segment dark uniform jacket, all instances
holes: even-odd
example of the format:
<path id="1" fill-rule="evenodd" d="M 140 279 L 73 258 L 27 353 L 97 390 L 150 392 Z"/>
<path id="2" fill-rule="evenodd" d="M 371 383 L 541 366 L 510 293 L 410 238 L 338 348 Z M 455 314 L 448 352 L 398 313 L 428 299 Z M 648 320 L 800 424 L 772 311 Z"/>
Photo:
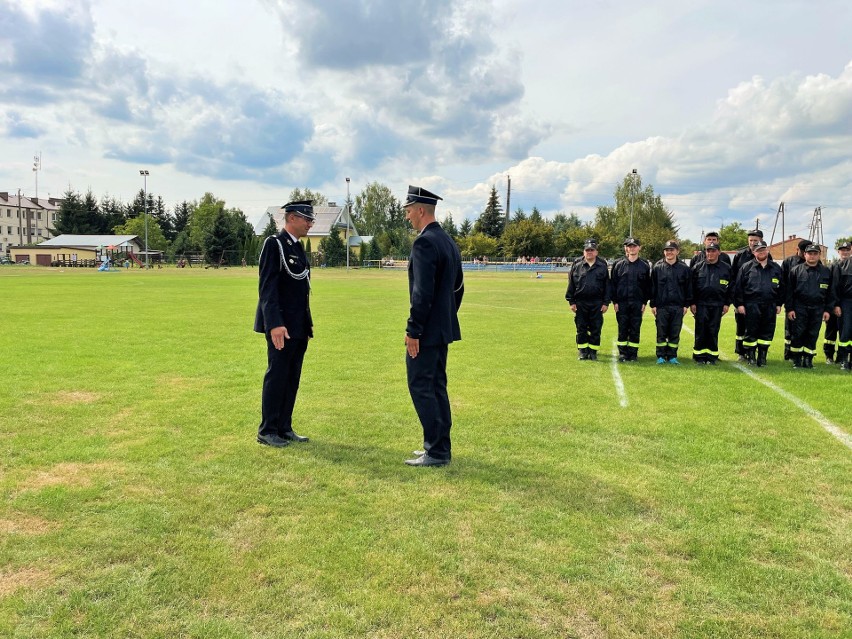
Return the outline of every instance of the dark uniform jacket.
<path id="1" fill-rule="evenodd" d="M 751 260 L 743 267 L 737 276 L 733 298 L 736 306 L 742 306 L 746 304 L 772 304 L 778 307 L 783 305 L 785 297 L 785 290 L 781 267 L 775 262 L 767 260 L 767 264 L 764 268 L 755 260 Z"/>
<path id="2" fill-rule="evenodd" d="M 804 258 L 798 255 L 794 255 L 784 259 L 781 263 L 782 270 L 782 274 L 785 284 L 789 281 L 790 273 L 794 267 L 799 265 L 805 262 Z"/>
<path id="3" fill-rule="evenodd" d="M 565 298 L 570 304 L 583 303 L 598 303 L 602 305 L 609 305 L 611 301 L 610 280 L 607 262 L 600 257 L 596 257 L 595 262 L 590 265 L 582 258 L 574 261 L 569 278 L 569 283 Z"/>
<path id="4" fill-rule="evenodd" d="M 293 239 L 286 230 L 278 234 L 267 238 L 261 252 L 259 267 L 259 297 L 254 326 L 256 332 L 267 333 L 274 328 L 285 326 L 291 339 L 304 339 L 313 336 L 313 324 L 309 305 L 310 283 L 309 278 L 310 268 L 304 251 L 300 242 Z M 303 273 L 309 276 L 299 279 Z"/>
<path id="5" fill-rule="evenodd" d="M 848 301 L 852 300 L 852 257 L 848 257 L 834 263 L 831 268 L 832 284 L 832 296 L 835 305 L 839 305 L 843 301 Z"/>
<path id="6" fill-rule="evenodd" d="M 731 304 L 731 265 L 720 260 L 713 264 L 704 261 L 692 268 L 693 303 L 699 305 L 721 307 Z"/>
<path id="7" fill-rule="evenodd" d="M 438 222 L 432 222 L 425 227 L 414 241 L 408 267 L 410 302 L 410 314 L 407 322 L 406 333 L 410 338 L 419 339 L 422 346 L 433 346 L 450 343 L 461 339 L 458 311 L 464 294 L 464 286 L 460 252 L 454 240 L 443 230 Z"/>
<path id="8" fill-rule="evenodd" d="M 626 257 L 617 260 L 613 267 L 610 275 L 611 289 L 611 302 L 618 304 L 636 303 L 645 305 L 650 297 L 651 280 L 650 282 L 651 269 L 650 264 L 645 260 L 640 258 L 631 263 Z"/>
<path id="9" fill-rule="evenodd" d="M 786 293 L 785 308 L 788 313 L 797 307 L 806 307 L 819 308 L 826 312 L 833 312 L 834 302 L 831 296 L 831 270 L 820 262 L 811 267 L 804 263 L 793 267 L 786 283 Z"/>
<path id="10" fill-rule="evenodd" d="M 687 307 L 691 304 L 692 296 L 692 285 L 691 272 L 684 262 L 679 259 L 671 265 L 662 258 L 653 266 L 651 274 L 651 285 L 650 306 L 653 308 L 669 306 Z"/>

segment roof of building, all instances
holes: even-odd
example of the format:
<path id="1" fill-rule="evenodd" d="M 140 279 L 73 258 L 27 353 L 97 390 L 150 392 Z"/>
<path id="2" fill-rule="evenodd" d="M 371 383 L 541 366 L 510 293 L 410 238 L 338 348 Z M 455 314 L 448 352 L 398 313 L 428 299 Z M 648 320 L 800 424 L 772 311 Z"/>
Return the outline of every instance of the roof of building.
<path id="1" fill-rule="evenodd" d="M 87 235 L 63 234 L 42 242 L 40 246 L 53 247 L 65 247 L 96 248 L 114 246 L 123 246 L 128 244 L 134 240 L 138 240 L 138 235 Z"/>

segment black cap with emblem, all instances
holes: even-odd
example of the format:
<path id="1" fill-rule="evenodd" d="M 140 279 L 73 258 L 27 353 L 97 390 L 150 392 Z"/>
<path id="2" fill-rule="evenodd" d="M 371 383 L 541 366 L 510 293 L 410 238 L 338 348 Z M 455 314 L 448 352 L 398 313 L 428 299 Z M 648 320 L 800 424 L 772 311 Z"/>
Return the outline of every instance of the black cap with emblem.
<path id="1" fill-rule="evenodd" d="M 302 217 L 311 221 L 315 221 L 315 218 L 313 210 L 313 200 L 302 200 L 300 201 L 293 201 L 288 203 L 283 206 L 285 213 L 294 213 Z"/>

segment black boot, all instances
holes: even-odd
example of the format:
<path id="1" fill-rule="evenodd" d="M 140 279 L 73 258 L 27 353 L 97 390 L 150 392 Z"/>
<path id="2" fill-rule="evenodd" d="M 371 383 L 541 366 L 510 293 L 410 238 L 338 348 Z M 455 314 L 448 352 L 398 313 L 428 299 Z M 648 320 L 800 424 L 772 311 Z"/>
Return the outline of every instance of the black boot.
<path id="1" fill-rule="evenodd" d="M 795 353 L 797 354 L 792 354 L 793 366 L 794 369 L 798 369 L 803 367 L 802 362 L 802 358 L 801 354 Z"/>
<path id="2" fill-rule="evenodd" d="M 578 360 L 587 360 L 588 358 L 588 349 L 584 348 L 580 348 L 579 350 L 578 348 Z"/>
<path id="3" fill-rule="evenodd" d="M 803 364 L 805 368 L 812 369 L 813 367 L 813 361 L 814 355 L 812 354 L 807 354 L 803 356 Z"/>
<path id="4" fill-rule="evenodd" d="M 588 349 L 587 359 L 593 361 L 597 361 L 597 351 L 594 349 Z"/>
<path id="5" fill-rule="evenodd" d="M 758 352 L 756 365 L 759 367 L 765 367 L 767 363 L 767 357 L 768 347 L 760 346 L 758 348 Z"/>

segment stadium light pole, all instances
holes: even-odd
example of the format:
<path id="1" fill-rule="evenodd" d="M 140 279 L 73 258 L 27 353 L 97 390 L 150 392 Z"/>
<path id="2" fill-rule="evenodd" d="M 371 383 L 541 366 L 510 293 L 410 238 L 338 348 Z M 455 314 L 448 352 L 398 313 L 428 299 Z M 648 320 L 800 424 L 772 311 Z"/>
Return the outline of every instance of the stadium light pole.
<path id="1" fill-rule="evenodd" d="M 350 191 L 350 178 L 346 177 L 345 179 L 347 187 L 347 215 L 346 238 L 346 267 L 348 271 L 350 267 L 349 262 L 349 227 L 351 214 Z"/>
<path id="2" fill-rule="evenodd" d="M 146 168 L 139 171 L 141 176 L 143 176 L 143 203 L 144 217 L 145 265 L 146 270 L 149 269 L 148 231 L 147 202 L 147 177 L 149 176 L 149 172 Z"/>
<path id="3" fill-rule="evenodd" d="M 635 185 L 635 179 L 638 174 L 636 169 L 634 167 L 631 174 L 631 203 L 629 229 L 629 236 L 633 238 L 633 217 L 634 207 Z"/>

